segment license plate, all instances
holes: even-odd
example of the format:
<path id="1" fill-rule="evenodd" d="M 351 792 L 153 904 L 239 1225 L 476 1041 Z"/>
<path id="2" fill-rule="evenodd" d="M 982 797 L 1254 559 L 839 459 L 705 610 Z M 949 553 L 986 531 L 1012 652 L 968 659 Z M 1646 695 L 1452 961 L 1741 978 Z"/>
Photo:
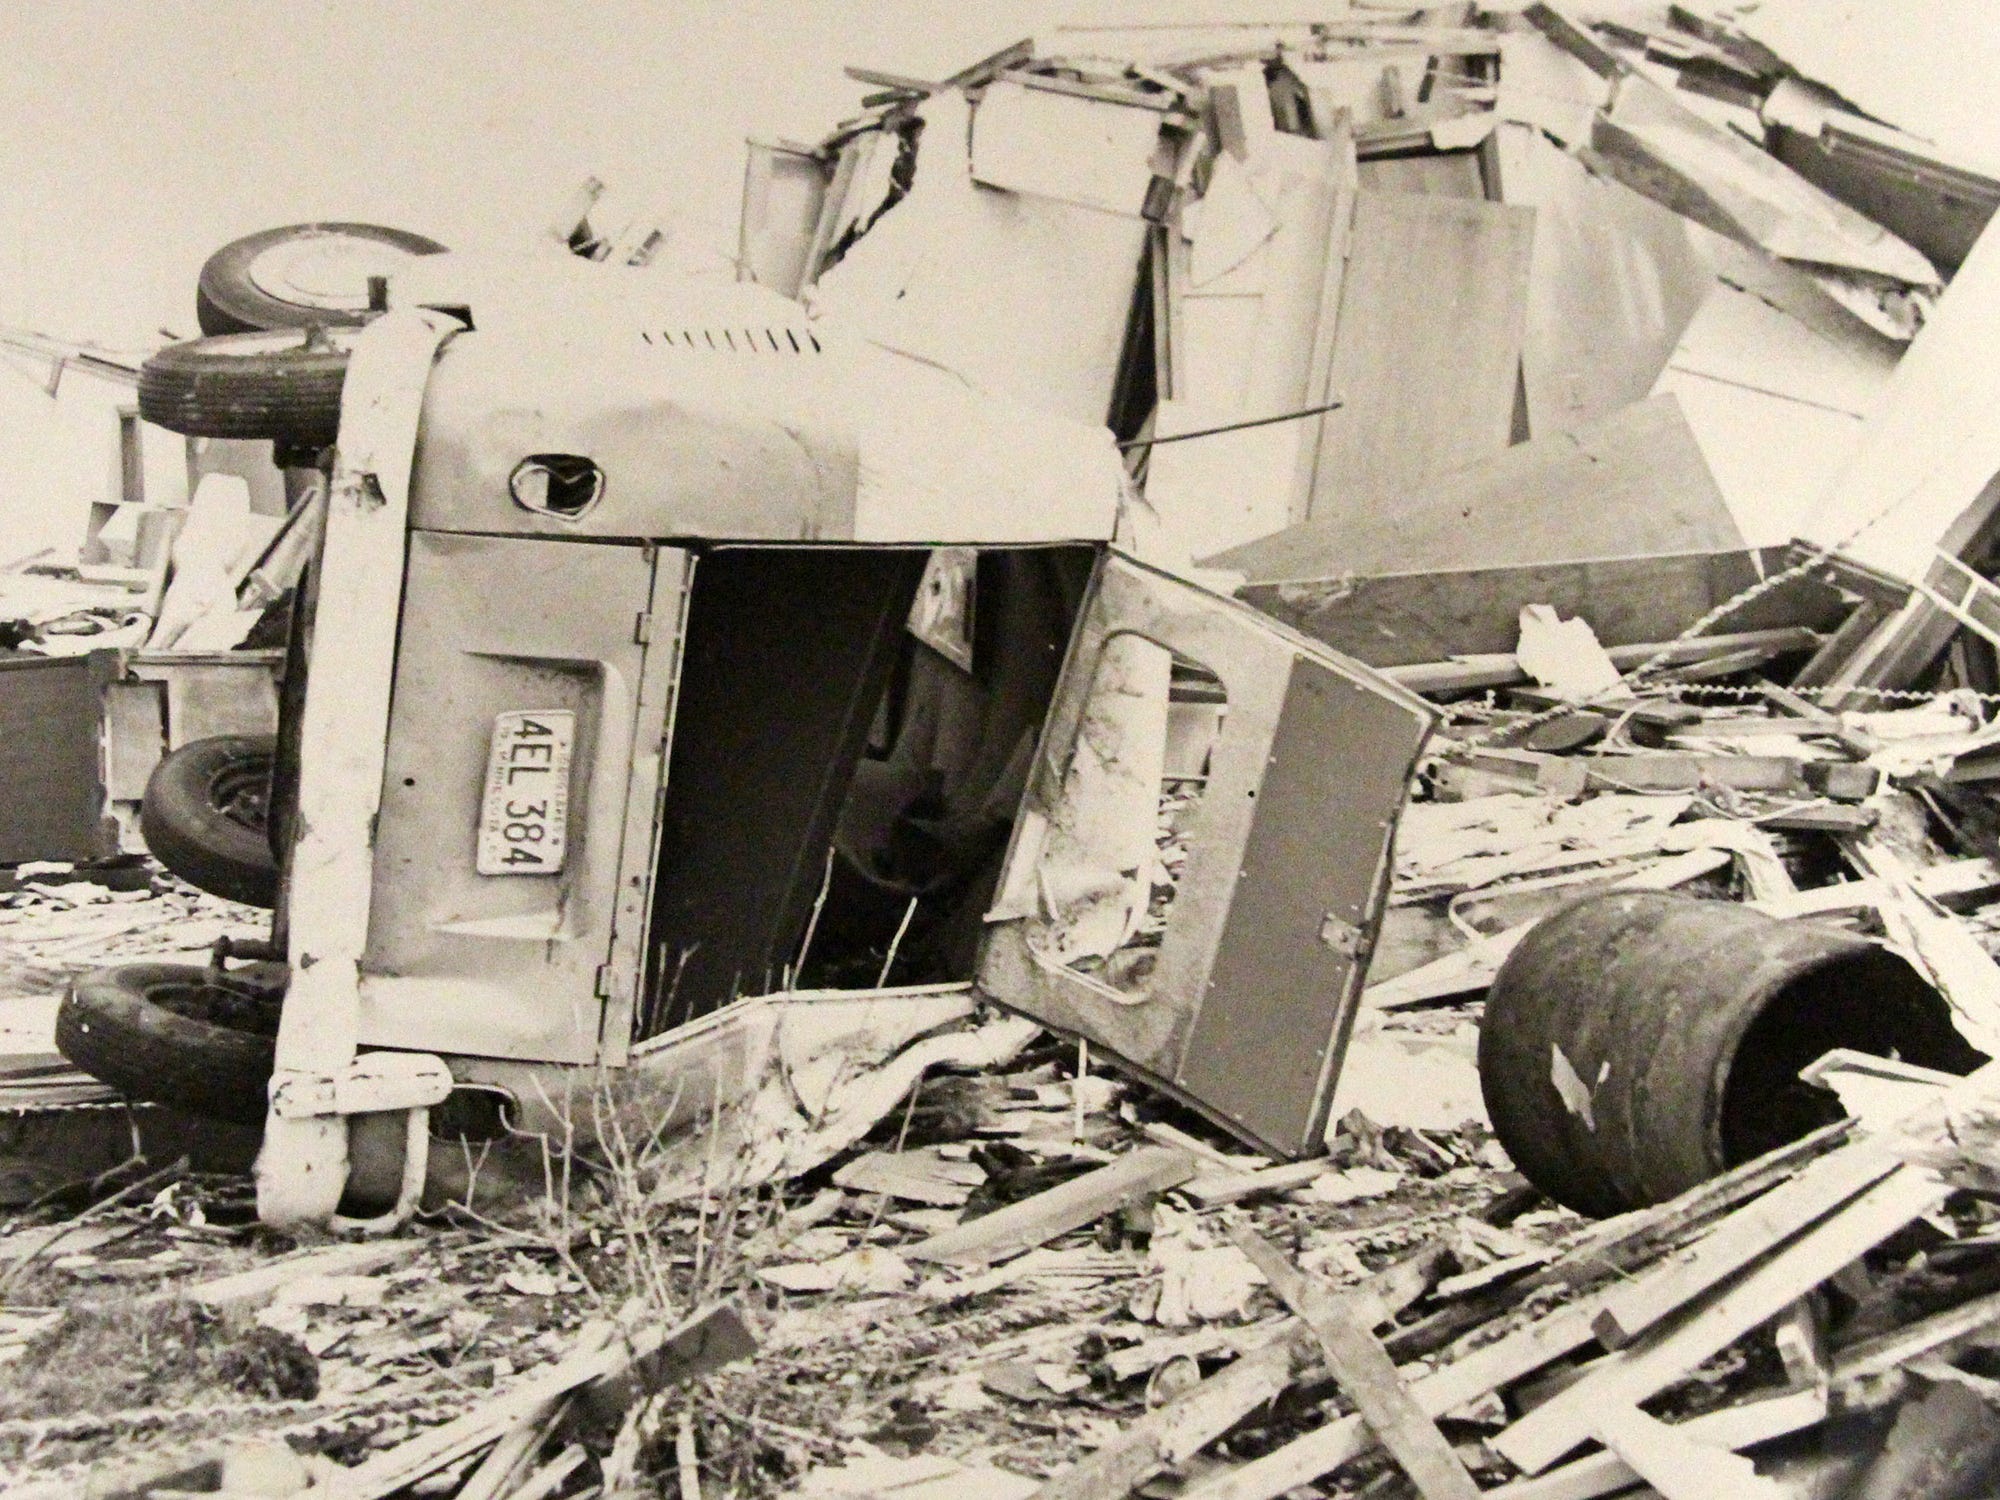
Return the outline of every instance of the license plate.
<path id="1" fill-rule="evenodd" d="M 478 839 L 476 870 L 480 875 L 546 875 L 560 872 L 565 856 L 569 773 L 575 733 L 575 713 L 560 711 L 511 711 L 496 716 L 489 757 Z"/>

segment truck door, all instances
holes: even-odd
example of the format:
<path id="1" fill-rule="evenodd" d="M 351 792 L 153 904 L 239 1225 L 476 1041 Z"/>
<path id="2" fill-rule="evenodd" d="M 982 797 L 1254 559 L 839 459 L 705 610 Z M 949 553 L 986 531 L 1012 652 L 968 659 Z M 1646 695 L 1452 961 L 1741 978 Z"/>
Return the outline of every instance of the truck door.
<path id="1" fill-rule="evenodd" d="M 1295 1158 L 1318 1150 L 1386 895 L 1394 830 L 1433 711 L 1380 675 L 1235 602 L 1111 552 L 1099 569 L 1076 631 L 1015 827 L 980 963 L 978 988 L 991 999 L 1101 1047 L 1262 1151 Z"/>

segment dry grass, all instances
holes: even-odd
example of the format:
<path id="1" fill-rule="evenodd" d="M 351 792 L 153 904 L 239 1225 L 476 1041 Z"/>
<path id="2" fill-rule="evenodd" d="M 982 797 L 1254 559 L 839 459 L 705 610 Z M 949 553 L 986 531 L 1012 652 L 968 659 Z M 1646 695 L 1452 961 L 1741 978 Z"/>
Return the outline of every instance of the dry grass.
<path id="1" fill-rule="evenodd" d="M 140 1407 L 191 1406 L 238 1398 L 277 1400 L 311 1399 L 319 1382 L 312 1358 L 296 1340 L 183 1300 L 153 1302 L 124 1301 L 68 1308 L 57 1324 L 34 1339 L 8 1369 L 0 1393 L 0 1420 L 24 1420 L 117 1412 Z"/>

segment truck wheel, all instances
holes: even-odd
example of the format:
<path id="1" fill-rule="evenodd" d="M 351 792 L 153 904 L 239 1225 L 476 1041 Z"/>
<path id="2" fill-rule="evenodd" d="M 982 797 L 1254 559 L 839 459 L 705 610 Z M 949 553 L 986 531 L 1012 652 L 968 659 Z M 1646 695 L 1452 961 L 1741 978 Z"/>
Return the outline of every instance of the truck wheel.
<path id="1" fill-rule="evenodd" d="M 296 328 L 358 325 L 368 320 L 368 279 L 391 273 L 413 258 L 443 252 L 446 247 L 422 235 L 366 223 L 309 223 L 266 230 L 231 242 L 210 256 L 199 275 L 196 316 L 204 336 Z"/>
<path id="2" fill-rule="evenodd" d="M 281 964 L 253 964 L 228 972 L 188 965 L 134 964 L 91 971 L 73 980 L 57 1012 L 55 1038 L 59 1051 L 75 1066 L 137 1100 L 157 1103 L 209 1118 L 256 1123 L 264 1120 L 286 972 Z"/>
<path id="3" fill-rule="evenodd" d="M 302 335 L 296 330 L 266 331 L 200 339 L 167 346 L 148 358 L 141 367 L 138 394 L 140 414 L 148 422 L 190 436 L 287 441 L 310 447 L 325 447 L 335 442 L 352 332 L 314 328 Z"/>
<path id="4" fill-rule="evenodd" d="M 275 743 L 272 736 L 220 736 L 190 742 L 164 757 L 149 778 L 141 805 L 141 831 L 149 850 L 170 871 L 210 894 L 268 909 L 276 905 L 278 872 L 266 826 Z"/>

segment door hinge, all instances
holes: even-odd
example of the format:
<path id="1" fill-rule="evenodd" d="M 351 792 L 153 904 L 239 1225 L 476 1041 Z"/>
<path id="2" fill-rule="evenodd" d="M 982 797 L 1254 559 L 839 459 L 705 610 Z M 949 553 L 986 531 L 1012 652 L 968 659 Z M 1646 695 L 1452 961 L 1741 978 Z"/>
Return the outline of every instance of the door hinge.
<path id="1" fill-rule="evenodd" d="M 643 645 L 650 643 L 652 635 L 652 612 L 643 610 L 636 613 L 633 637 L 635 643 Z"/>
<path id="2" fill-rule="evenodd" d="M 607 999 L 611 997 L 613 980 L 613 965 L 605 962 L 596 968 L 594 979 L 594 994 L 596 998 Z"/>
<path id="3" fill-rule="evenodd" d="M 1328 911 L 1325 916 L 1318 935 L 1322 944 L 1351 961 L 1360 962 L 1367 956 L 1370 946 L 1367 934 L 1363 928 Z"/>

